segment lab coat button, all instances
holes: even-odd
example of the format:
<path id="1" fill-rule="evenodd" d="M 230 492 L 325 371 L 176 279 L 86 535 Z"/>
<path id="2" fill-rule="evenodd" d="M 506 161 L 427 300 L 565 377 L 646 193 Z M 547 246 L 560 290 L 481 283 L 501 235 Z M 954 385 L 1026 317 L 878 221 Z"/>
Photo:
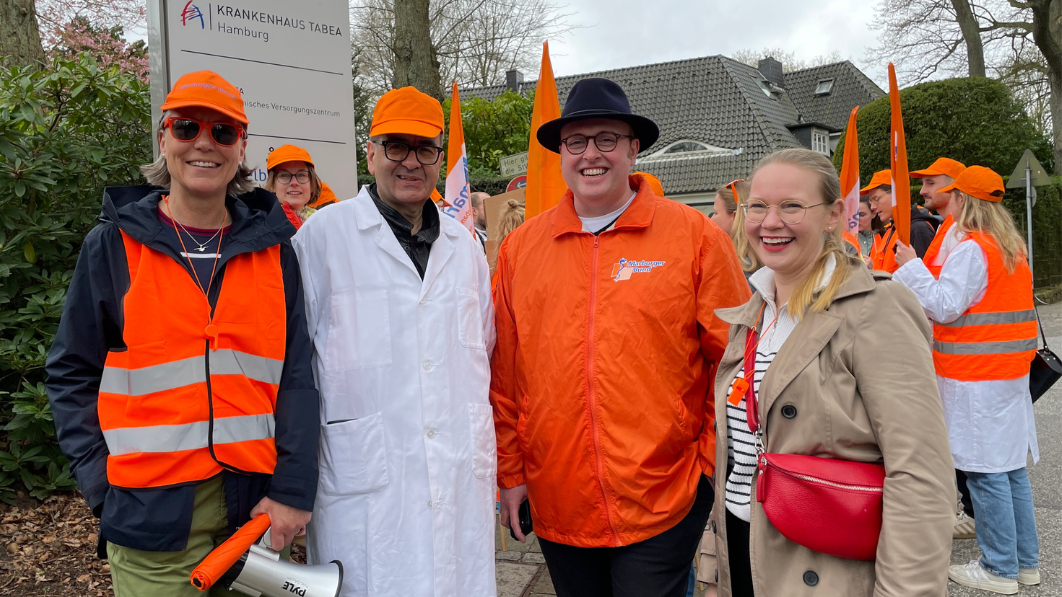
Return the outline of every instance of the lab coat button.
<path id="1" fill-rule="evenodd" d="M 434 429 L 429 429 L 426 434 L 429 439 L 433 439 L 435 437 L 436 433 Z"/>
<path id="2" fill-rule="evenodd" d="M 427 503 L 427 507 L 430 509 L 431 509 L 433 505 L 431 500 L 430 499 Z"/>
<path id="3" fill-rule="evenodd" d="M 423 364 L 423 368 L 426 372 L 427 371 L 431 370 L 433 364 L 429 361 L 425 361 Z"/>

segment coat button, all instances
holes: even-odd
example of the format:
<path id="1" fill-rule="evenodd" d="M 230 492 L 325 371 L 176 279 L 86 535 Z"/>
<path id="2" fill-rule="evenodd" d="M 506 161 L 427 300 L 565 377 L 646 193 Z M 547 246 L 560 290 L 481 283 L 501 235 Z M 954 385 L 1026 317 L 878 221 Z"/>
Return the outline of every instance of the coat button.
<path id="1" fill-rule="evenodd" d="M 429 509 L 433 507 L 433 504 L 431 500 L 430 500 L 428 501 L 427 502 L 427 506 Z"/>
<path id="2" fill-rule="evenodd" d="M 804 583 L 808 586 L 815 586 L 819 583 L 819 578 L 816 572 L 810 570 L 803 573 L 803 579 Z"/>
<path id="3" fill-rule="evenodd" d="M 436 433 L 437 432 L 433 429 L 429 429 L 426 434 L 429 439 L 433 439 L 435 437 Z"/>
<path id="4" fill-rule="evenodd" d="M 428 303 L 428 299 L 426 298 L 422 298 L 419 302 L 420 305 L 423 306 L 427 304 Z"/>
<path id="5" fill-rule="evenodd" d="M 431 361 L 425 361 L 423 364 L 423 368 L 426 372 L 427 371 L 431 370 L 432 366 L 432 365 Z"/>
<path id="6" fill-rule="evenodd" d="M 788 419 L 794 419 L 797 415 L 797 411 L 796 407 L 791 404 L 786 404 L 781 408 L 781 413 L 784 417 Z"/>
<path id="7" fill-rule="evenodd" d="M 716 523 L 715 520 L 711 520 L 711 528 L 713 533 L 716 533 L 717 531 Z"/>

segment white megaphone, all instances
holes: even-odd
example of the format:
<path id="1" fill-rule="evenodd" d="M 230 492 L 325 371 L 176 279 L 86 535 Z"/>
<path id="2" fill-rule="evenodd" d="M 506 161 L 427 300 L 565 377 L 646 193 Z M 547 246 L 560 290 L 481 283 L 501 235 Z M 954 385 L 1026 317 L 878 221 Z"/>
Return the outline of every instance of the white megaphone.
<path id="1" fill-rule="evenodd" d="M 248 523 L 228 540 L 213 551 L 192 573 L 191 582 L 201 591 L 206 591 L 215 585 L 255 597 L 338 597 L 342 587 L 343 570 L 341 561 L 335 560 L 326 565 L 307 566 L 280 560 L 280 554 L 269 548 L 268 516 L 263 514 Z M 262 541 L 254 543 L 260 535 Z"/>

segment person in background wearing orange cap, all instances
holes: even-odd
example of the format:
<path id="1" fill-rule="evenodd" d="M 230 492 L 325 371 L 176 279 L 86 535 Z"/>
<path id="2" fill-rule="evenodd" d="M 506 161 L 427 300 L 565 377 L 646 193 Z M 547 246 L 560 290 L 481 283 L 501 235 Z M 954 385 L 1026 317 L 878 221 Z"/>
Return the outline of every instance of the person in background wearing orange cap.
<path id="1" fill-rule="evenodd" d="M 442 217 L 430 197 L 438 182 L 442 161 L 443 110 L 438 101 L 412 87 L 387 91 L 375 105 L 367 150 L 368 167 L 376 183 L 362 187 L 358 196 L 329 208 L 328 217 L 309 218 L 292 240 L 302 265 L 307 294 L 306 309 L 322 400 L 320 497 L 306 538 L 309 563 L 344 562 L 342 596 L 495 596 L 497 592 L 494 561 L 496 466 L 492 412 L 488 398 L 490 353 L 495 340 L 488 265 L 476 238 L 451 217 Z"/>
<path id="2" fill-rule="evenodd" d="M 921 260 L 934 276 L 938 276 L 947 257 L 962 239 L 962 233 L 954 225 L 954 198 L 959 192 L 954 190 L 940 193 L 940 190 L 953 184 L 958 175 L 967 168 L 962 163 L 942 156 L 926 169 L 910 172 L 911 177 L 921 179 L 923 184 L 920 193 L 924 200 L 926 208 L 931 209 L 944 219 L 937 231 L 931 244 Z M 975 537 L 974 511 L 964 472 L 956 468 L 956 481 L 960 496 L 953 535 L 954 539 L 967 539 Z"/>
<path id="3" fill-rule="evenodd" d="M 261 513 L 270 516 L 272 549 L 280 551 L 309 522 L 317 488 L 319 398 L 312 373 L 299 264 L 288 239 L 295 234 L 274 194 L 255 187 L 244 162 L 248 124 L 239 90 L 212 71 L 200 71 L 181 76 L 166 99 L 158 129 L 159 159 L 142 169 L 151 186 L 111 187 L 104 192 L 101 222 L 86 236 L 69 289 L 60 325 L 47 359 L 48 391 L 60 444 L 89 506 L 100 521 L 101 557 L 108 557 L 116 597 L 181 597 L 201 594 L 188 580 L 194 567 L 239 526 Z"/>
<path id="4" fill-rule="evenodd" d="M 897 268 L 895 253 L 898 239 L 892 217 L 893 205 L 891 171 L 883 170 L 874 174 L 870 183 L 860 191 L 862 195 L 869 195 L 869 203 L 872 211 L 878 218 L 883 226 L 876 236 L 871 255 L 872 269 L 881 270 L 892 274 Z M 911 213 L 910 236 L 911 244 L 919 256 L 923 256 L 934 238 L 937 221 L 927 210 L 916 205 L 912 205 Z"/>
<path id="5" fill-rule="evenodd" d="M 317 210 L 309 206 L 316 203 L 321 194 L 322 184 L 315 171 L 315 167 L 309 154 L 305 149 L 289 144 L 274 149 L 267 157 L 268 176 L 264 188 L 269 191 L 275 193 L 283 205 L 287 217 L 297 229 L 301 228 L 302 223 Z"/>
<path id="6" fill-rule="evenodd" d="M 949 577 L 957 583 L 1002 594 L 1016 594 L 1019 585 L 1039 584 L 1038 541 L 1031 489 L 1025 466 L 1030 451 L 1035 463 L 1039 455 L 1028 374 L 1037 346 L 1037 325 L 1025 242 L 1001 201 L 1005 192 L 1002 177 L 987 168 L 973 165 L 959 173 L 953 184 L 940 189 L 941 194 L 954 191 L 951 211 L 960 239 L 936 277 L 910 247 L 898 247 L 897 260 L 901 266 L 893 279 L 913 290 L 934 328 L 933 354 L 938 384 L 945 411 L 955 468 L 965 472 L 977 520 L 976 535 L 983 557 L 966 565 L 951 566 Z"/>
<path id="7" fill-rule="evenodd" d="M 334 192 L 328 184 L 322 181 L 321 182 L 321 192 L 317 199 L 310 203 L 308 206 L 316 210 L 335 204 L 340 202 Z"/>

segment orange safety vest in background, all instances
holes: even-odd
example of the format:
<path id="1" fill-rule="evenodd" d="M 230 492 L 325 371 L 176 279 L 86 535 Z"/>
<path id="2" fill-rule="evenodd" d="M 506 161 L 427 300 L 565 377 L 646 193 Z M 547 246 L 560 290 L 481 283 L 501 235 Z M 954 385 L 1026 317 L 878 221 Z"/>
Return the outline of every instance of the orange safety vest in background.
<path id="1" fill-rule="evenodd" d="M 1028 374 L 1037 346 L 1037 327 L 1033 299 L 1031 270 L 1024 259 L 1019 260 L 1013 273 L 1008 273 L 993 238 L 981 232 L 971 234 L 965 242 L 976 242 L 987 256 L 988 280 L 984 298 L 972 306 L 955 321 L 945 324 L 934 323 L 933 357 L 937 375 L 961 381 L 984 381 L 1016 379 Z"/>
<path id="2" fill-rule="evenodd" d="M 109 452 L 107 470 L 109 483 L 122 488 L 155 488 L 205 480 L 227 469 L 245 473 L 272 474 L 276 463 L 274 410 L 286 351 L 286 306 L 279 244 L 257 252 L 240 254 L 228 260 L 212 320 L 209 302 L 184 267 L 169 256 L 144 245 L 122 232 L 129 267 L 130 287 L 123 299 L 125 352 L 109 351 L 99 388 L 98 417 Z"/>
<path id="3" fill-rule="evenodd" d="M 942 267 L 942 265 L 934 265 L 934 262 L 939 254 L 944 240 L 949 231 L 954 224 L 954 219 L 950 214 L 943 222 L 936 232 L 933 240 L 923 257 L 923 263 L 935 278 L 939 278 Z"/>
<path id="4" fill-rule="evenodd" d="M 895 256 L 895 250 L 897 238 L 895 225 L 890 220 L 884 232 L 875 235 L 871 251 L 872 269 L 893 273 L 899 268 Z"/>

